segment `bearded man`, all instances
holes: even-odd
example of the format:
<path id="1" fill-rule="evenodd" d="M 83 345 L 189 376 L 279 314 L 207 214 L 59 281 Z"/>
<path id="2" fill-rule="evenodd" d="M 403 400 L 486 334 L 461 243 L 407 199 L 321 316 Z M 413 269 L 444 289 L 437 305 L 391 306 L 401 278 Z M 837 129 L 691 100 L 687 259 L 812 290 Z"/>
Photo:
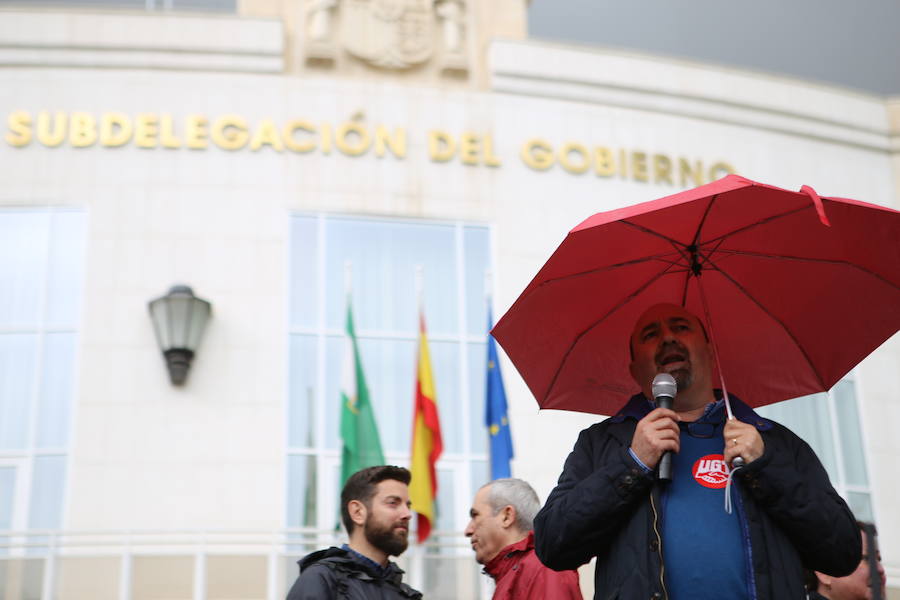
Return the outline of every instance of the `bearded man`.
<path id="1" fill-rule="evenodd" d="M 661 304 L 649 308 L 636 323 L 630 339 L 630 373 L 642 392 L 634 396 L 616 415 L 581 432 L 558 483 L 535 520 L 535 550 L 542 563 L 556 570 L 575 568 L 596 556 L 595 597 L 628 600 L 790 600 L 804 597 L 804 567 L 839 577 L 851 573 L 861 561 L 860 533 L 851 511 L 831 485 L 825 470 L 811 448 L 787 428 L 763 418 L 733 395 L 729 396 L 735 418 L 727 419 L 721 390 L 713 389 L 713 350 L 701 321 L 679 305 Z M 651 383 L 659 373 L 669 373 L 678 383 L 672 408 L 654 407 Z M 672 452 L 672 478 L 667 483 L 657 478 L 656 469 L 665 452 Z M 746 465 L 731 470 L 738 456 Z M 726 494 L 735 509 L 725 511 Z"/>
<path id="2" fill-rule="evenodd" d="M 287 596 L 287 600 L 376 599 L 420 599 L 422 594 L 402 582 L 403 571 L 388 558 L 402 554 L 408 546 L 408 534 L 411 515 L 408 487 L 411 477 L 407 469 L 394 466 L 375 466 L 358 471 L 349 477 L 341 493 L 341 517 L 349 535 L 349 543 L 315 552 L 299 560 L 300 574 Z"/>

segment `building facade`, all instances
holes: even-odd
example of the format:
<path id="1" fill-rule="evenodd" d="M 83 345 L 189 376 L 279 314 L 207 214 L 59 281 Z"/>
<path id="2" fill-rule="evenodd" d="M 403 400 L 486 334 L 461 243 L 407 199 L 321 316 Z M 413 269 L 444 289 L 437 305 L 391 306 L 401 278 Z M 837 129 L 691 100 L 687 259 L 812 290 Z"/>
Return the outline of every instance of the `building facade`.
<path id="1" fill-rule="evenodd" d="M 664 196 L 734 173 L 790 189 L 811 184 L 821 195 L 849 197 L 900 209 L 900 102 L 773 76 L 615 51 L 550 44 L 526 39 L 526 2 L 307 0 L 93 2 L 45 6 L 0 1 L 0 108 L 4 125 L 0 164 L 0 587 L 9 599 L 282 598 L 297 573 L 297 557 L 343 538 L 336 529 L 340 466 L 339 399 L 344 321 L 349 296 L 386 460 L 409 464 L 419 304 L 427 321 L 443 435 L 436 533 L 400 558 L 410 583 L 431 598 L 488 598 L 490 589 L 462 535 L 473 494 L 488 477 L 487 433 L 483 423 L 488 305 L 497 316 L 507 309 L 572 226 L 594 213 Z M 790 401 L 765 410 L 811 442 L 858 517 L 877 522 L 892 598 L 900 593 L 900 487 L 892 476 L 900 445 L 890 426 L 900 417 L 900 405 L 883 392 L 899 385 L 900 346 L 895 335 L 827 395 Z M 512 473 L 531 482 L 543 498 L 552 488 L 579 430 L 599 417 L 539 410 L 523 382 L 503 359 L 516 455 Z M 184 386 L 170 385 L 146 306 L 174 284 L 186 284 L 212 304 L 212 316 Z"/>

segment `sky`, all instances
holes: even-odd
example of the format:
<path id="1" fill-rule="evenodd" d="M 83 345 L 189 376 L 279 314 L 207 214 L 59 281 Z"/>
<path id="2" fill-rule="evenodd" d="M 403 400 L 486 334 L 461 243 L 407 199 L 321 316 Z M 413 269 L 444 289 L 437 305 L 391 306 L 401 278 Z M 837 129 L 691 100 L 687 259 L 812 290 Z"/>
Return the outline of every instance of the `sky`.
<path id="1" fill-rule="evenodd" d="M 784 75 L 843 87 L 881 96 L 900 96 L 900 0 L 705 0 L 531 0 L 529 12 L 530 38 L 631 50 Z"/>

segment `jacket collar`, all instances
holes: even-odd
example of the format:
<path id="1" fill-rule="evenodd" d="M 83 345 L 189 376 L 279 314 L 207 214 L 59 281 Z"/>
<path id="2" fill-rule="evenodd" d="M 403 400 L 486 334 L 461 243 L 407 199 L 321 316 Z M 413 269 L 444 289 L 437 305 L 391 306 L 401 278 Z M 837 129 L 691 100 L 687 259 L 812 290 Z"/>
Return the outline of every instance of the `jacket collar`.
<path id="1" fill-rule="evenodd" d="M 402 580 L 403 570 L 390 560 L 386 566 L 382 566 L 361 554 L 351 549 L 347 544 L 340 548 L 332 547 L 312 553 L 299 561 L 301 572 L 313 564 L 323 560 L 327 560 L 347 566 L 352 566 L 352 570 L 359 572 L 363 575 L 361 579 L 379 579 L 391 581 L 399 584 Z"/>
<path id="2" fill-rule="evenodd" d="M 616 423 L 631 419 L 638 421 L 648 414 L 655 408 L 655 404 L 640 393 L 633 396 L 617 414 L 611 418 L 612 422 Z M 733 394 L 729 394 L 731 407 L 734 415 L 738 420 L 752 425 L 760 431 L 766 431 L 772 428 L 773 423 L 757 414 L 755 411 Z M 715 389 L 714 394 L 717 400 L 707 406 L 700 420 L 711 422 L 723 422 L 725 413 L 723 396 L 720 389 Z"/>
<path id="3" fill-rule="evenodd" d="M 517 558 L 534 548 L 534 534 L 531 530 L 526 537 L 519 541 L 509 545 L 504 548 L 490 561 L 484 566 L 484 572 L 492 577 L 495 581 L 499 581 L 516 563 Z"/>

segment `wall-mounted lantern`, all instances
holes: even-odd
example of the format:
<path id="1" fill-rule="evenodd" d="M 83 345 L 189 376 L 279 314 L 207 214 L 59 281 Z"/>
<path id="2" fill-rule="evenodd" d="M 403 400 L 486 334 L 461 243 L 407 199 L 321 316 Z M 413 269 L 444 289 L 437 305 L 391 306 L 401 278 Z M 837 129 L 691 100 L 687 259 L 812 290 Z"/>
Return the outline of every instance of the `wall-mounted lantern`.
<path id="1" fill-rule="evenodd" d="M 207 301 L 196 297 L 190 287 L 183 285 L 174 285 L 166 295 L 149 302 L 149 309 L 158 344 L 165 358 L 171 382 L 177 386 L 185 382 L 191 362 L 211 313 L 211 304 Z"/>

